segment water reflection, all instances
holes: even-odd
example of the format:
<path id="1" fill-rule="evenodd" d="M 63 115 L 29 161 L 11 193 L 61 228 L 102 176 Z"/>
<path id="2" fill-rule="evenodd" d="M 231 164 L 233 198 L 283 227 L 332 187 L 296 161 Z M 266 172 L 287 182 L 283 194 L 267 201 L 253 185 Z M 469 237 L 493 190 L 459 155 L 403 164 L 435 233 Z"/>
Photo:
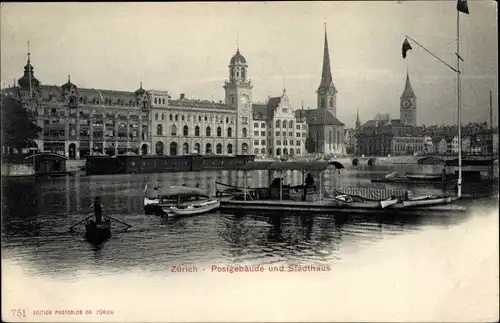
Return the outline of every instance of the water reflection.
<path id="1" fill-rule="evenodd" d="M 307 263 L 327 263 L 337 261 L 349 255 L 352 250 L 388 237 L 422 230 L 428 227 L 446 227 L 466 221 L 466 216 L 426 216 L 324 215 L 285 214 L 270 216 L 264 213 L 244 216 L 227 215 L 216 213 L 190 218 L 172 219 L 144 215 L 142 208 L 143 189 L 147 185 L 196 185 L 214 194 L 216 181 L 242 186 L 244 180 L 242 172 L 226 171 L 206 172 L 88 176 L 75 176 L 36 182 L 11 181 L 3 182 L 2 215 L 2 257 L 8 259 L 19 259 L 30 262 L 32 269 L 43 274 L 75 275 L 80 270 L 105 268 L 118 271 L 137 267 L 142 269 L 164 271 L 171 263 L 239 263 L 246 262 L 264 264 L 284 262 Z M 70 226 L 91 214 L 92 201 L 97 196 L 101 196 L 105 213 L 133 225 L 130 229 L 121 232 L 118 224 L 114 229 L 111 239 L 102 245 L 92 246 L 84 241 L 82 228 L 74 234 L 67 232 Z M 371 178 L 382 175 L 396 167 L 376 167 L 368 169 L 362 167 L 345 169 L 341 172 L 327 171 L 321 179 L 326 187 L 349 185 L 372 187 Z M 248 186 L 267 185 L 268 177 L 264 171 L 250 173 L 247 179 Z M 287 175 L 285 182 L 293 186 L 303 181 L 301 172 L 294 172 Z M 417 189 L 426 194 L 439 193 L 439 188 L 422 187 Z M 408 166 L 400 166 L 399 173 L 416 170 Z"/>

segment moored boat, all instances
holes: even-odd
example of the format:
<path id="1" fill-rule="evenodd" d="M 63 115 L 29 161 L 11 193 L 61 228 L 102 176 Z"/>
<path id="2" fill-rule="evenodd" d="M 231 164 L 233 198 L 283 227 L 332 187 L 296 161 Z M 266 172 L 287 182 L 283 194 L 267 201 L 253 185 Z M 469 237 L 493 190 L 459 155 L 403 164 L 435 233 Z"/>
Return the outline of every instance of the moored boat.
<path id="1" fill-rule="evenodd" d="M 457 197 L 447 196 L 442 197 L 432 196 L 418 196 L 416 197 L 411 197 L 407 200 L 404 200 L 400 203 L 406 208 L 415 207 L 432 206 L 449 204 L 453 202 L 458 199 Z"/>
<path id="2" fill-rule="evenodd" d="M 406 173 L 406 178 L 416 180 L 440 180 L 444 177 L 440 174 L 434 174 L 416 173 Z"/>
<path id="3" fill-rule="evenodd" d="M 343 207 L 368 208 L 379 209 L 383 209 L 392 205 L 396 204 L 399 200 L 396 198 L 391 198 L 384 200 L 369 200 L 358 197 L 348 195 L 344 194 L 345 195 L 338 195 L 331 199 L 327 199 L 333 202 L 337 205 Z"/>
<path id="4" fill-rule="evenodd" d="M 85 236 L 86 240 L 92 243 L 99 243 L 103 242 L 107 240 L 111 237 L 111 220 L 106 218 L 102 223 L 98 224 L 93 220 L 87 221 L 85 224 L 85 230 L 86 228 Z"/>
<path id="5" fill-rule="evenodd" d="M 169 186 L 169 187 L 162 189 L 155 188 L 154 190 L 147 192 L 144 198 L 144 208 L 146 213 L 168 214 L 174 216 L 180 216 L 195 215 L 209 212 L 218 209 L 220 205 L 220 201 L 217 199 L 212 197 L 204 191 L 198 188 L 183 186 Z"/>

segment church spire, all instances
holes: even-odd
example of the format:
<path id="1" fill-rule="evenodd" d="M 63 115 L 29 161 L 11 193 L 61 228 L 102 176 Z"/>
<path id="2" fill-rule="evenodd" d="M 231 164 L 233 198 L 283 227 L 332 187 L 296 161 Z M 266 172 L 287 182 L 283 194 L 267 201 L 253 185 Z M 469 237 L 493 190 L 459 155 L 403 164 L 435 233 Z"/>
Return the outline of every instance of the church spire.
<path id="1" fill-rule="evenodd" d="M 403 93 L 401 96 L 401 98 L 416 98 L 415 94 L 412 88 L 409 76 L 408 71 L 407 71 L 405 88 L 404 89 Z"/>
<path id="2" fill-rule="evenodd" d="M 326 24 L 325 22 L 325 28 L 324 49 L 323 62 L 322 71 L 322 75 L 321 79 L 320 88 L 325 87 L 325 88 L 329 86 L 332 82 L 332 76 L 331 71 L 329 53 L 328 42 Z"/>
<path id="3" fill-rule="evenodd" d="M 361 128 L 360 127 L 361 125 L 359 115 L 359 111 L 358 109 L 357 114 L 355 125 L 355 129 Z"/>

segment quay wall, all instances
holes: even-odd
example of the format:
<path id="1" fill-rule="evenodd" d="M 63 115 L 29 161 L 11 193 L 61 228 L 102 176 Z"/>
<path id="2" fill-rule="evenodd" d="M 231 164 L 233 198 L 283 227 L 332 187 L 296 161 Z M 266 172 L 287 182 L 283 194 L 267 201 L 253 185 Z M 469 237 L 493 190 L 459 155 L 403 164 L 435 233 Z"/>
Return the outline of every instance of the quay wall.
<path id="1" fill-rule="evenodd" d="M 118 156 L 114 157 L 102 156 L 91 156 L 87 157 L 85 167 L 87 174 L 91 175 L 106 174 L 123 174 L 146 173 L 183 172 L 209 170 L 230 170 L 254 160 L 255 155 L 220 156 L 187 155 L 183 156 Z"/>
<path id="2" fill-rule="evenodd" d="M 25 164 L 2 163 L 1 168 L 1 172 L 2 176 L 8 176 L 12 177 L 17 176 L 30 176 L 35 174 L 35 171 L 33 165 Z"/>

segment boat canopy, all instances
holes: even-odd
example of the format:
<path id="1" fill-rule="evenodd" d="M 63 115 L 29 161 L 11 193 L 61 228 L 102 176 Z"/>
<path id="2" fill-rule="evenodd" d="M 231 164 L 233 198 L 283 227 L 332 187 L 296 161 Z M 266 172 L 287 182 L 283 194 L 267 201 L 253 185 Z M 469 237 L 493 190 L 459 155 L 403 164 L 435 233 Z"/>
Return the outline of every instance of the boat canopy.
<path id="1" fill-rule="evenodd" d="M 209 195 L 203 190 L 196 188 L 184 186 L 170 186 L 158 189 L 157 194 L 158 197 L 166 198 L 183 197 L 192 196 L 209 197 Z M 151 197 L 155 195 L 155 190 L 147 190 L 147 196 Z"/>
<path id="2" fill-rule="evenodd" d="M 264 162 L 249 162 L 243 165 L 237 169 L 245 171 L 260 170 L 291 171 L 295 170 L 304 171 L 323 171 L 330 167 L 334 167 L 337 169 L 345 168 L 341 163 L 334 161 L 315 161 L 309 162 L 287 161 L 266 161 Z"/>

